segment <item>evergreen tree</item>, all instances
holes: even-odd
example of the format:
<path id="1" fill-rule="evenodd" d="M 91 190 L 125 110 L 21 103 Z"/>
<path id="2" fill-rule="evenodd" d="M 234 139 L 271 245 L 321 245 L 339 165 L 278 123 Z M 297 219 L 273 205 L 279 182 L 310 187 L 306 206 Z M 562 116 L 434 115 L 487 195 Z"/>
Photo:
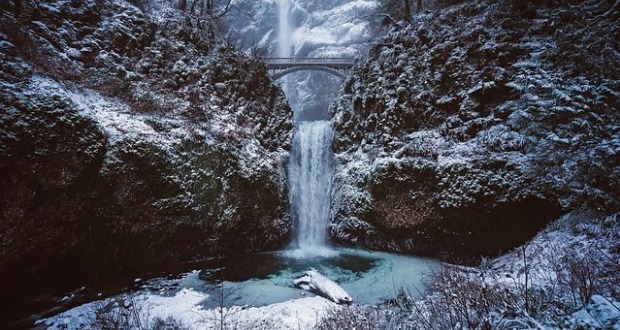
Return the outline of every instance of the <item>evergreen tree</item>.
<path id="1" fill-rule="evenodd" d="M 385 22 L 389 24 L 399 21 L 411 22 L 411 5 L 410 0 L 383 0 L 382 5 L 380 8 L 380 13 L 378 14 L 385 16 Z"/>

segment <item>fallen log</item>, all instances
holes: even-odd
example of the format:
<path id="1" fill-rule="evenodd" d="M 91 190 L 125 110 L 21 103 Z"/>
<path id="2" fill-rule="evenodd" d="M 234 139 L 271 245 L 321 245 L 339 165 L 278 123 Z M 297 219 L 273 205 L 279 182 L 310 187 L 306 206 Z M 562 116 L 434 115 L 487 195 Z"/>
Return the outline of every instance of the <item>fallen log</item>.
<path id="1" fill-rule="evenodd" d="M 345 304 L 347 305 L 352 303 L 352 299 L 345 290 L 336 283 L 321 274 L 312 267 L 310 270 L 306 271 L 302 277 L 293 281 L 295 286 L 314 293 L 330 300 L 338 304 Z"/>

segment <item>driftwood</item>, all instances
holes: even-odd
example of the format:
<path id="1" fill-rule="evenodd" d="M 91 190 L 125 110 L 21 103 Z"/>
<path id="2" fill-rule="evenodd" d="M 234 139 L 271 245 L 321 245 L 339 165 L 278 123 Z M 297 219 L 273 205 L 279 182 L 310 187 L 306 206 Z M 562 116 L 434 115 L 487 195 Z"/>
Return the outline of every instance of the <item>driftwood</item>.
<path id="1" fill-rule="evenodd" d="M 352 300 L 346 291 L 336 283 L 321 274 L 313 268 L 305 272 L 303 276 L 293 282 L 295 286 L 314 293 L 330 300 L 338 304 L 351 304 Z"/>

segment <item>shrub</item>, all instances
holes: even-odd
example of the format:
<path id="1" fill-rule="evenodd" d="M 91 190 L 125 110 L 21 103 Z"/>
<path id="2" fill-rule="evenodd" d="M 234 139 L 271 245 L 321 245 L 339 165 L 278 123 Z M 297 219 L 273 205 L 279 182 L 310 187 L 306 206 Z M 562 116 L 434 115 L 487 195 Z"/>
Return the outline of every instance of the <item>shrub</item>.
<path id="1" fill-rule="evenodd" d="M 143 307 L 141 303 L 132 296 L 126 295 L 122 295 L 110 301 L 106 301 L 98 302 L 93 305 L 92 318 L 90 321 L 90 325 L 92 329 L 128 329 L 132 328 L 139 329 L 145 329 L 142 324 L 146 323 Z"/>
<path id="2" fill-rule="evenodd" d="M 388 321 L 386 319 L 387 309 L 380 307 L 373 307 L 347 306 L 349 307 L 337 308 L 331 310 L 321 319 L 317 325 L 317 329 L 322 330 L 352 329 L 365 330 L 369 330 L 394 329 L 393 325 Z"/>
<path id="3" fill-rule="evenodd" d="M 142 300 L 131 295 L 122 295 L 110 300 L 98 302 L 93 305 L 89 327 L 91 329 L 100 329 L 104 330 L 121 329 L 152 330 L 185 330 L 189 328 L 180 321 L 170 316 L 164 319 L 158 317 L 151 318 Z"/>

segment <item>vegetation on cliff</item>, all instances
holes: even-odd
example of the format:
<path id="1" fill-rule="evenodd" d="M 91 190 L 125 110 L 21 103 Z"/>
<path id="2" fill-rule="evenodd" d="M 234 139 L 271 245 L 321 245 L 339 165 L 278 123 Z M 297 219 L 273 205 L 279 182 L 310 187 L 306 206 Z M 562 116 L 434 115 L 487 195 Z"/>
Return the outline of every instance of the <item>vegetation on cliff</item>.
<path id="1" fill-rule="evenodd" d="M 333 147 L 339 164 L 336 169 L 332 219 L 332 235 L 336 241 L 375 248 L 430 253 L 444 251 L 458 258 L 477 258 L 480 254 L 492 255 L 510 249 L 531 237 L 547 223 L 561 214 L 584 206 L 608 215 L 620 210 L 619 133 L 619 65 L 617 29 L 618 11 L 608 2 L 560 2 L 464 1 L 454 5 L 418 13 L 409 24 L 401 22 L 373 47 L 345 85 L 344 94 L 333 107 L 335 134 Z"/>
<path id="2" fill-rule="evenodd" d="M 81 283 L 101 282 L 103 278 L 203 257 L 279 248 L 289 240 L 290 224 L 282 167 L 290 148 L 292 114 L 280 89 L 271 82 L 263 62 L 238 52 L 231 44 L 216 37 L 215 22 L 208 16 L 197 16 L 169 7 L 141 9 L 122 1 L 2 1 L 0 15 L 0 86 L 0 186 L 0 301 L 17 300 L 12 309 L 23 312 L 21 303 L 40 293 L 62 292 Z M 10 308 L 1 312 L 12 317 Z"/>

